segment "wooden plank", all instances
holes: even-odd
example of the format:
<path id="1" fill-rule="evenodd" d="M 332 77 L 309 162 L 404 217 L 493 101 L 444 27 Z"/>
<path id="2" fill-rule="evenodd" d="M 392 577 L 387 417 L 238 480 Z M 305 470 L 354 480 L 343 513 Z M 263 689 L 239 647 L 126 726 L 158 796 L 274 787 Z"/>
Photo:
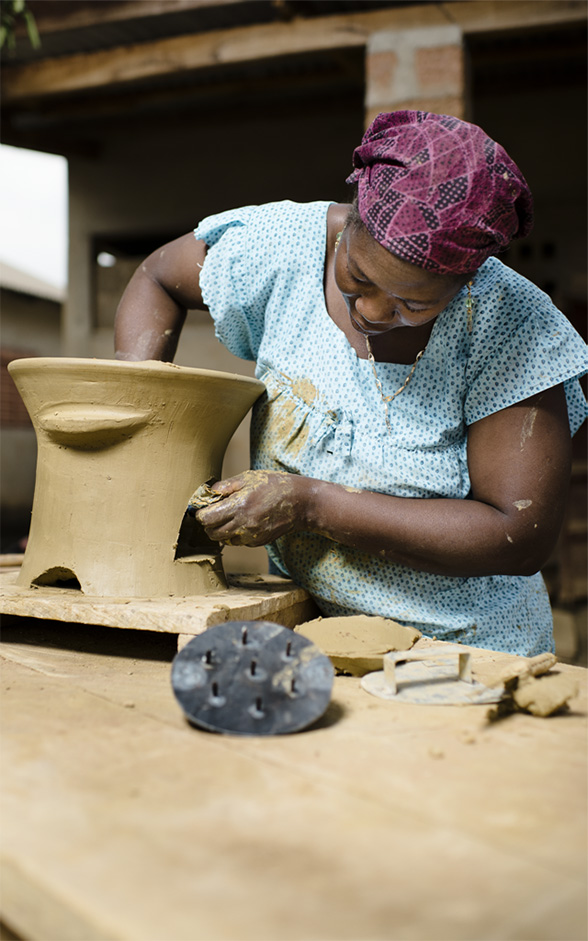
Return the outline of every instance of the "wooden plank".
<path id="1" fill-rule="evenodd" d="M 91 4 L 74 2 L 55 4 L 37 1 L 28 4 L 33 13 L 40 32 L 44 33 L 86 28 L 110 22 L 126 22 L 164 14 L 182 13 L 213 7 L 236 5 L 247 0 L 121 0 Z M 20 26 L 19 33 L 26 34 L 26 29 Z"/>
<path id="2" fill-rule="evenodd" d="M 192 70 L 290 54 L 337 48 L 363 46 L 373 31 L 384 28 L 397 28 L 414 22 L 414 13 L 410 7 L 396 10 L 371 11 L 365 13 L 294 21 L 290 23 L 266 24 L 180 36 L 89 53 L 37 61 L 33 63 L 2 67 L 2 94 L 5 105 L 28 99 L 81 90 L 88 90 Z M 446 20 L 433 3 L 430 7 L 420 8 L 419 22 L 425 21 L 426 25 L 444 25 Z"/>
<path id="3" fill-rule="evenodd" d="M 306 19 L 296 19 L 288 23 L 272 23 L 179 36 L 81 54 L 70 55 L 12 66 L 7 61 L 2 68 L 4 105 L 59 94 L 122 85 L 144 79 L 265 58 L 331 49 L 363 46 L 374 32 L 445 25 L 449 22 L 459 24 L 465 34 L 491 30 L 501 30 L 586 20 L 585 0 L 513 0 L 470 0 L 466 2 L 436 3 Z"/>
<path id="4" fill-rule="evenodd" d="M 357 56 L 347 57 L 344 64 L 331 56 L 328 63 L 323 61 L 320 68 L 300 74 L 289 73 L 271 74 L 271 95 L 290 95 L 294 89 L 304 102 L 309 95 L 316 99 L 326 92 L 332 94 L 333 87 L 342 88 L 352 80 L 359 91 L 362 87 L 362 76 L 352 74 Z M 167 106 L 210 107 L 215 102 L 225 107 L 235 100 L 242 100 L 243 76 L 233 76 L 222 81 L 216 79 L 212 87 L 206 83 L 193 83 L 177 87 L 164 85 L 149 89 L 149 110 L 163 112 Z M 42 136 L 39 149 L 45 149 L 53 143 L 56 129 L 63 133 L 62 127 L 88 118 L 88 100 L 79 96 L 52 97 L 50 104 L 45 101 L 39 108 L 33 107 L 27 109 L 26 135 L 30 135 L 35 128 Z M 131 82 L 113 95 L 105 85 L 92 97 L 92 114 L 94 121 L 128 114 L 145 105 L 145 91 Z M 248 100 L 252 103 L 268 93 L 268 78 L 264 75 L 248 75 L 246 82 Z M 14 132 L 14 128 L 3 128 L 4 138 Z M 61 149 L 67 152 L 72 142 L 68 139 Z"/>
<path id="5" fill-rule="evenodd" d="M 298 941 L 301 937 L 324 941 L 403 941 L 585 937 L 586 692 L 569 715 L 546 721 L 519 714 L 497 725 L 485 725 L 485 708 L 396 706 L 368 696 L 353 678 L 337 678 L 329 713 L 317 728 L 295 736 L 245 739 L 199 733 L 184 722 L 169 689 L 169 663 L 131 649 L 125 633 L 113 649 L 74 649 L 65 633 L 46 645 L 23 632 L 4 645 L 3 828 L 3 910 L 6 920 L 32 941 L 93 939 L 201 941 Z M 587 671 L 566 667 L 584 681 Z"/>
<path id="6" fill-rule="evenodd" d="M 464 0 L 455 3 L 451 1 L 439 4 L 450 21 L 460 26 L 465 35 L 481 32 L 494 32 L 577 22 L 586 22 L 588 7 L 585 0 L 512 0 Z"/>
<path id="7" fill-rule="evenodd" d="M 19 569 L 0 569 L 0 610 L 1 614 L 81 624 L 91 624 L 137 630 L 144 630 L 193 636 L 200 633 L 210 626 L 230 620 L 269 620 L 291 627 L 315 616 L 317 611 L 307 592 L 288 580 L 270 575 L 228 575 L 229 589 L 209 595 L 171 598 L 138 599 L 89 597 L 79 591 L 55 588 L 23 588 L 16 585 Z"/>
<path id="8" fill-rule="evenodd" d="M 5 553 L 0 555 L 0 568 L 16 568 L 20 567 L 24 558 L 24 553 Z"/>

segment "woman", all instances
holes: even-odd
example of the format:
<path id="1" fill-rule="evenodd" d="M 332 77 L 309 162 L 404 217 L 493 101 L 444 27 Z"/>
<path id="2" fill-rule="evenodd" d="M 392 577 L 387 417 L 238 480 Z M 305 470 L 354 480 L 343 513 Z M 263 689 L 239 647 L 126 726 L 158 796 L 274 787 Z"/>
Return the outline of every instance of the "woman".
<path id="1" fill-rule="evenodd" d="M 274 568 L 308 589 L 325 615 L 364 613 L 392 617 L 437 638 L 528 655 L 553 648 L 550 603 L 539 570 L 551 553 L 561 525 L 570 471 L 570 439 L 587 414 L 578 380 L 588 367 L 584 343 L 545 294 L 492 256 L 532 228 L 532 198 L 522 174 L 502 148 L 475 126 L 449 116 L 407 111 L 379 115 L 354 153 L 355 205 L 279 203 L 227 212 L 204 220 L 196 230 L 153 254 L 135 274 L 121 301 L 116 324 L 117 356 L 128 359 L 172 359 L 187 308 L 209 309 L 219 338 L 234 354 L 257 361 L 256 374 L 268 387 L 252 417 L 252 471 L 214 485 L 224 498 L 198 514 L 212 540 L 267 548 Z"/>

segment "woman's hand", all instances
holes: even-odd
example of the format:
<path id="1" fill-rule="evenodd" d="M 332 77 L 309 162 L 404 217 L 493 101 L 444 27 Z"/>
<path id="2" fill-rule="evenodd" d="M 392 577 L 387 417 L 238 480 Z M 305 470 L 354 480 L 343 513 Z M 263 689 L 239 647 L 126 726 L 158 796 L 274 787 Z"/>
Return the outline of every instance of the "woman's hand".
<path id="1" fill-rule="evenodd" d="M 255 547 L 264 545 L 287 533 L 305 528 L 308 503 L 314 481 L 292 474 L 281 472 L 249 470 L 235 477 L 213 484 L 211 490 L 224 495 L 222 500 L 197 512 L 196 517 L 203 526 L 210 539 L 228 544 Z"/>
<path id="2" fill-rule="evenodd" d="M 196 513 L 210 538 L 239 545 L 260 546 L 288 533 L 303 530 L 323 535 L 335 542 L 420 571 L 460 577 L 495 575 L 531 575 L 542 567 L 552 550 L 561 527 L 570 472 L 571 446 L 564 389 L 560 385 L 493 414 L 468 428 L 468 463 L 471 485 L 470 499 L 398 497 L 286 473 L 251 470 L 210 488 L 224 495 L 221 501 Z"/>

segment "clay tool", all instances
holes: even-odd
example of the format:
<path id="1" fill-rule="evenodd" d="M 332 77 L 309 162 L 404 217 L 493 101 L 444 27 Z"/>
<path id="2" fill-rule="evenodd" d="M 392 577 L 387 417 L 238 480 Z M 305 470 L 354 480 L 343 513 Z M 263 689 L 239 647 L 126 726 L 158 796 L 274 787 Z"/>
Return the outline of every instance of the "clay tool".
<path id="1" fill-rule="evenodd" d="M 496 703 L 501 699 L 503 688 L 490 688 L 472 679 L 471 655 L 458 647 L 449 646 L 442 651 L 413 651 L 387 653 L 383 658 L 383 670 L 365 675 L 360 683 L 367 692 L 384 699 L 407 703 L 442 705 L 464 705 Z"/>
<path id="2" fill-rule="evenodd" d="M 223 499 L 223 495 L 212 490 L 210 485 L 214 482 L 215 478 L 210 478 L 193 493 L 188 502 L 182 521 L 176 546 L 176 558 L 194 558 L 199 554 L 214 552 L 219 553 L 220 545 L 211 540 L 206 534 L 203 526 L 196 516 L 198 510 L 218 502 Z"/>
<path id="3" fill-rule="evenodd" d="M 193 518 L 198 510 L 221 501 L 225 495 L 212 490 L 210 485 L 214 482 L 214 478 L 211 478 L 196 489 L 190 498 L 187 505 L 187 514 Z"/>
<path id="4" fill-rule="evenodd" d="M 171 678 L 174 694 L 190 723 L 205 730 L 246 736 L 283 734 L 301 731 L 321 717 L 329 704 L 334 674 L 332 663 L 311 641 L 278 624 L 265 621 L 233 621 L 217 625 L 198 635 L 179 651 L 173 661 Z"/>

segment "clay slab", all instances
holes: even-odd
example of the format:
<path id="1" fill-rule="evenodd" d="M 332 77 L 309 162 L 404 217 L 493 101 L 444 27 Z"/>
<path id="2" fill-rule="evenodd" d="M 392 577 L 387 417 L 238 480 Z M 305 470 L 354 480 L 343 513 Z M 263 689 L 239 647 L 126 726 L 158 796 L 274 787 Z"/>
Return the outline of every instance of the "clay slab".
<path id="1" fill-rule="evenodd" d="M 409 650 L 422 635 L 414 628 L 402 625 L 390 619 L 360 615 L 335 618 L 320 617 L 299 625 L 295 630 L 310 639 L 331 658 L 334 666 L 339 672 L 360 676 L 382 668 L 383 656 L 390 651 Z"/>

